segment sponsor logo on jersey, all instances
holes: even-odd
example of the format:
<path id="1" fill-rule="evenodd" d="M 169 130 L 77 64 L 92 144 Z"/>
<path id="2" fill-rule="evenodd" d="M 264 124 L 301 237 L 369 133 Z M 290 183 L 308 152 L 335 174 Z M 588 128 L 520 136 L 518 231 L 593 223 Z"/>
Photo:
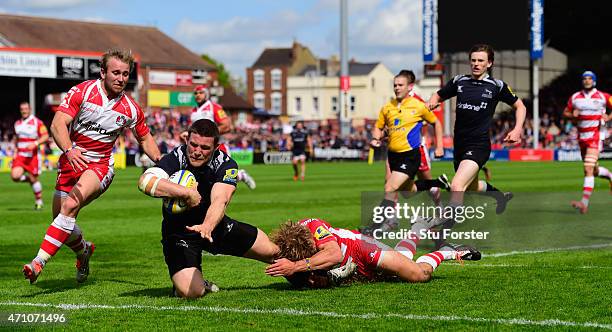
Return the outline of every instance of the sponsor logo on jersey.
<path id="1" fill-rule="evenodd" d="M 516 95 L 513 91 L 511 87 L 508 85 L 506 85 L 508 89 L 511 94 L 511 95 L 515 97 Z"/>
<path id="2" fill-rule="evenodd" d="M 464 92 L 462 90 L 462 86 L 458 86 L 457 88 L 457 92 L 460 93 Z"/>
<path id="3" fill-rule="evenodd" d="M 461 109 L 477 111 L 477 112 L 481 110 L 482 109 L 486 109 L 488 103 L 484 102 L 480 102 L 482 103 L 478 106 L 466 103 L 460 103 L 457 105 L 457 109 Z"/>
<path id="4" fill-rule="evenodd" d="M 394 120 L 394 126 L 399 126 L 401 122 L 401 119 L 397 118 L 395 119 Z"/>
<path id="5" fill-rule="evenodd" d="M 237 182 L 238 170 L 234 168 L 226 170 L 225 174 L 223 178 L 223 182 L 228 182 L 235 183 Z"/>
<path id="6" fill-rule="evenodd" d="M 492 93 L 492 91 L 488 89 L 485 89 L 485 93 L 482 94 L 482 97 L 491 99 L 493 98 Z"/>
<path id="7" fill-rule="evenodd" d="M 323 226 L 319 226 L 316 230 L 314 236 L 316 240 L 321 240 L 327 238 L 327 237 L 333 235 Z"/>

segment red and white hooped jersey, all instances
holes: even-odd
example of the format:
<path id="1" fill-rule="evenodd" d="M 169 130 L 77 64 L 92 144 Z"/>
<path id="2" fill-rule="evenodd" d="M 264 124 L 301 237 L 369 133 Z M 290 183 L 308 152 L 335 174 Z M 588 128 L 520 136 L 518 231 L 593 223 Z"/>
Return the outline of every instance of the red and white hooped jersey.
<path id="1" fill-rule="evenodd" d="M 227 118 L 227 115 L 220 105 L 211 101 L 212 100 L 208 100 L 200 106 L 197 106 L 192 109 L 192 112 L 190 117 L 191 123 L 201 119 L 208 119 L 215 122 L 218 125 L 223 119 Z"/>
<path id="2" fill-rule="evenodd" d="M 142 137 L 149 133 L 149 129 L 145 123 L 144 113 L 133 99 L 123 93 L 110 101 L 102 89 L 100 80 L 90 80 L 81 83 L 71 88 L 58 108 L 58 112 L 63 112 L 73 117 L 70 133 L 70 138 L 74 146 L 87 150 L 83 154 L 93 162 L 113 164 L 112 151 L 115 141 L 125 128 L 130 128 L 136 137 Z"/>
<path id="3" fill-rule="evenodd" d="M 382 255 L 382 250 L 391 250 L 389 247 L 368 236 L 362 234 L 357 231 L 331 227 L 329 223 L 321 219 L 315 218 L 299 220 L 300 225 L 307 227 L 311 233 L 314 241 L 317 248 L 326 243 L 332 241 L 337 242 L 341 249 L 343 257 L 341 267 L 351 261 L 357 264 L 359 273 L 367 277 L 372 277 Z"/>
<path id="4" fill-rule="evenodd" d="M 46 127 L 42 121 L 33 115 L 29 115 L 26 119 L 20 119 L 15 122 L 14 127 L 17 138 L 17 155 L 24 157 L 31 157 L 37 153 L 38 147 L 31 149 L 26 148 L 29 146 L 48 132 Z"/>
<path id="5" fill-rule="evenodd" d="M 579 132 L 579 140 L 584 141 L 584 140 L 599 139 L 599 132 L 602 122 L 607 107 L 612 108 L 612 97 L 607 93 L 592 89 L 590 92 L 580 91 L 573 94 L 569 100 L 567 106 L 568 110 L 572 111 L 575 109 L 579 110 L 578 123 L 577 127 Z"/>

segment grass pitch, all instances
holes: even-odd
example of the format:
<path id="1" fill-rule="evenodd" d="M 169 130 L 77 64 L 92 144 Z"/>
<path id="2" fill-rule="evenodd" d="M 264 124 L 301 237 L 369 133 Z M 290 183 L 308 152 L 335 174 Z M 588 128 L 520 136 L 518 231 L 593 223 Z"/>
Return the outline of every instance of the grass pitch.
<path id="1" fill-rule="evenodd" d="M 612 219 L 609 215 L 611 198 L 607 182 L 597 180 L 590 213 L 582 217 L 569 207 L 568 200 L 580 198 L 582 185 L 581 163 L 491 163 L 494 184 L 500 188 L 517 192 L 495 241 L 481 248 L 486 256 L 479 262 L 442 264 L 436 271 L 432 281 L 423 285 L 394 282 L 358 284 L 325 290 L 292 290 L 284 280 L 265 276 L 263 263 L 230 257 L 205 255 L 203 261 L 204 275 L 219 285 L 222 291 L 195 301 L 186 301 L 170 297 L 171 286 L 161 249 L 161 201 L 142 195 L 136 187 L 140 169 L 119 170 L 109 191 L 81 212 L 77 220 L 87 239 L 96 243 L 89 280 L 83 285 L 76 285 L 73 253 L 65 247 L 52 259 L 35 285 L 30 285 L 21 274 L 21 266 L 33 258 L 51 220 L 50 202 L 56 173 L 48 172 L 42 175 L 46 205 L 43 212 L 32 212 L 33 196 L 27 185 L 12 183 L 6 173 L 0 179 L 0 327 L 47 328 L 43 324 L 11 325 L 7 320 L 10 313 L 63 313 L 68 319 L 67 323 L 51 327 L 70 330 L 196 329 L 213 330 L 404 330 L 517 330 L 551 329 L 556 330 L 612 329 Z M 338 227 L 354 228 L 360 225 L 362 191 L 381 191 L 384 171 L 383 164 L 347 163 L 309 163 L 305 182 L 293 182 L 291 166 L 251 166 L 247 168 L 257 181 L 257 190 L 251 191 L 241 184 L 227 212 L 232 218 L 254 224 L 268 233 L 284 220 L 318 216 Z M 452 174 L 451 163 L 434 163 L 434 176 L 444 172 Z M 508 218 L 517 220 L 516 225 L 506 223 Z M 508 240 L 499 237 L 507 233 Z M 608 160 L 603 166 L 612 167 Z"/>

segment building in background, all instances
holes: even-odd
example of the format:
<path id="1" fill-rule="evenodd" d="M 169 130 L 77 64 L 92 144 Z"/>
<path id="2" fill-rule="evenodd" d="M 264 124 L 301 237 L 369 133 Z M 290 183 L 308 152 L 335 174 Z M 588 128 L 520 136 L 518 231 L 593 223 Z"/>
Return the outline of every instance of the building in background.
<path id="1" fill-rule="evenodd" d="M 336 129 L 338 121 L 339 101 L 339 79 L 340 65 L 337 58 L 333 57 L 329 60 L 321 59 L 317 65 L 309 65 L 296 75 L 288 77 L 287 88 L 288 109 L 287 114 L 291 120 L 317 121 L 327 123 Z M 353 127 L 362 126 L 367 121 L 373 121 L 378 117 L 378 113 L 382 105 L 394 97 L 393 88 L 393 79 L 394 75 L 383 63 L 362 63 L 351 60 L 349 64 L 349 74 L 351 78 L 351 85 L 349 101 L 349 113 Z"/>
<path id="2" fill-rule="evenodd" d="M 246 70 L 247 82 L 247 98 L 257 109 L 264 110 L 273 115 L 287 116 L 287 81 L 289 76 L 295 75 L 301 72 L 308 66 L 317 66 L 317 59 L 309 49 L 299 43 L 294 41 L 292 48 L 266 48 L 260 55 L 253 65 Z"/>

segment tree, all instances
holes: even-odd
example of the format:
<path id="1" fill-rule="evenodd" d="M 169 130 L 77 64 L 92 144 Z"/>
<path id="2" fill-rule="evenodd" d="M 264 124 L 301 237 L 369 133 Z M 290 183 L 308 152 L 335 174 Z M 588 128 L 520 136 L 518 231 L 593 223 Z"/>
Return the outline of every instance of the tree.
<path id="1" fill-rule="evenodd" d="M 223 63 L 214 59 L 207 54 L 202 54 L 201 58 L 211 64 L 216 68 L 217 72 L 218 79 L 219 85 L 223 86 L 225 88 L 231 87 L 231 77 L 229 71 L 227 71 Z"/>

